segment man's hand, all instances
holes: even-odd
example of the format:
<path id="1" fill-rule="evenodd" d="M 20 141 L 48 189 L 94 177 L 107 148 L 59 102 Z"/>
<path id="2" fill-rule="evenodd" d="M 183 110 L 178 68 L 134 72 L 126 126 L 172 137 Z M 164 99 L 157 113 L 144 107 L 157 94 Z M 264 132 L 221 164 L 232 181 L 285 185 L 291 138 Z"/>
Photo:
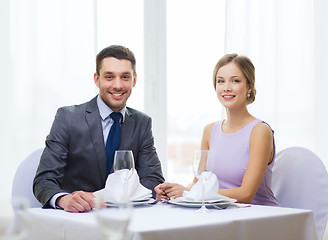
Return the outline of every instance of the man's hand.
<path id="1" fill-rule="evenodd" d="M 156 200 L 160 200 L 164 199 L 169 200 L 169 198 L 166 194 L 162 188 L 162 184 L 158 184 L 160 185 L 157 185 L 154 189 L 156 193 Z"/>
<path id="2" fill-rule="evenodd" d="M 76 191 L 71 194 L 65 195 L 57 199 L 57 200 L 56 204 L 63 209 L 68 212 L 86 212 L 91 210 L 95 205 L 94 194 L 90 192 L 78 191 Z"/>

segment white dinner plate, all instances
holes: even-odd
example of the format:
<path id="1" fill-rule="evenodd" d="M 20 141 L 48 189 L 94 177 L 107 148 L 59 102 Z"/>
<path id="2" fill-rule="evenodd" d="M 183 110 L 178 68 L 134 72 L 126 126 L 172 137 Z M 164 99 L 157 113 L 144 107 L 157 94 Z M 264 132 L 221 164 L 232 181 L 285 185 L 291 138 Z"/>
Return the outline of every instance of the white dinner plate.
<path id="1" fill-rule="evenodd" d="M 234 199 L 218 199 L 220 200 L 215 200 L 205 201 L 205 206 L 208 207 L 219 206 L 217 207 L 223 208 L 227 207 L 229 204 L 234 203 L 237 201 Z M 202 202 L 196 201 L 186 201 L 175 199 L 171 200 L 169 200 L 168 203 L 175 205 L 186 207 L 200 207 L 202 206 Z"/>
<path id="2" fill-rule="evenodd" d="M 221 199 L 211 200 L 207 200 L 204 202 L 210 204 L 223 203 L 232 203 L 236 202 L 236 199 L 232 199 L 228 198 L 226 199 Z M 177 200 L 177 202 L 192 203 L 200 204 L 202 203 L 201 201 L 187 200 Z"/>
<path id="3" fill-rule="evenodd" d="M 143 199 L 132 201 L 132 205 L 134 206 L 147 205 L 151 202 L 152 198 L 146 198 L 148 199 Z M 108 207 L 119 207 L 120 205 L 119 203 L 105 202 L 105 205 Z"/>

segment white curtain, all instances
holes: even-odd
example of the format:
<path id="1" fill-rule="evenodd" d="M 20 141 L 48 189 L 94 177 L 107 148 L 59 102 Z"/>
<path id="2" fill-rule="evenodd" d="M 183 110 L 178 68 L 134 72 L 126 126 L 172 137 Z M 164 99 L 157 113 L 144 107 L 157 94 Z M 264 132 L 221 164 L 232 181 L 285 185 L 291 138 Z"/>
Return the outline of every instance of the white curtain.
<path id="1" fill-rule="evenodd" d="M 96 89 L 92 79 L 95 67 L 95 54 L 94 1 L 86 0 L 1 0 L 0 5 L 1 12 L 0 72 L 0 104 L 1 108 L 0 127 L 0 150 L 1 154 L 0 171 L 1 196 L 8 196 L 11 192 L 11 181 L 17 166 L 26 156 L 37 148 L 44 147 L 44 141 L 49 131 L 58 107 L 65 105 L 78 104 L 90 99 L 96 94 Z"/>
<path id="2" fill-rule="evenodd" d="M 328 152 L 327 148 L 328 134 L 328 70 L 328 30 L 327 26 L 328 18 L 328 1 L 321 0 L 227 0 L 226 25 L 226 44 L 225 49 L 226 53 L 235 52 L 242 55 L 247 55 L 254 63 L 256 70 L 256 81 L 257 95 L 254 103 L 250 105 L 249 110 L 257 117 L 269 123 L 275 131 L 276 143 L 278 151 L 290 146 L 303 146 L 315 152 L 324 162 L 328 167 Z"/>

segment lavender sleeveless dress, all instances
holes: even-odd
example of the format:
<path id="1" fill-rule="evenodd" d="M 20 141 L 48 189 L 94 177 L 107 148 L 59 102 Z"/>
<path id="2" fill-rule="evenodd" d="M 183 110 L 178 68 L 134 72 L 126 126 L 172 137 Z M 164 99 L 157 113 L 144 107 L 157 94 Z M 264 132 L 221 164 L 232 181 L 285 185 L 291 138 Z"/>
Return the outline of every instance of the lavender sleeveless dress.
<path id="1" fill-rule="evenodd" d="M 237 132 L 229 134 L 223 133 L 221 128 L 222 122 L 220 121 L 216 122 L 213 126 L 210 139 L 209 148 L 212 152 L 214 161 L 213 172 L 218 177 L 220 189 L 235 188 L 241 186 L 242 180 L 248 163 L 250 150 L 249 144 L 251 133 L 255 125 L 264 121 L 256 119 Z M 275 198 L 271 188 L 272 169 L 274 162 L 274 158 L 273 161 L 268 165 L 264 176 L 256 194 L 251 204 L 274 206 L 280 206 Z"/>

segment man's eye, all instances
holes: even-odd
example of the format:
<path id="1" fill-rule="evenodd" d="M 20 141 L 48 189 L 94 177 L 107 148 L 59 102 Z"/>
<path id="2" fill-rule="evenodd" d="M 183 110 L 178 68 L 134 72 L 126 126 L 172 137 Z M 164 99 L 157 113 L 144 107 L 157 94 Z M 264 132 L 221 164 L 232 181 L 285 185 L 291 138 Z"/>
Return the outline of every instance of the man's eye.
<path id="1" fill-rule="evenodd" d="M 125 75 L 121 78 L 126 79 L 130 79 L 130 76 L 129 75 Z"/>
<path id="2" fill-rule="evenodd" d="M 113 77 L 111 76 L 105 76 L 105 78 L 110 79 Z"/>

